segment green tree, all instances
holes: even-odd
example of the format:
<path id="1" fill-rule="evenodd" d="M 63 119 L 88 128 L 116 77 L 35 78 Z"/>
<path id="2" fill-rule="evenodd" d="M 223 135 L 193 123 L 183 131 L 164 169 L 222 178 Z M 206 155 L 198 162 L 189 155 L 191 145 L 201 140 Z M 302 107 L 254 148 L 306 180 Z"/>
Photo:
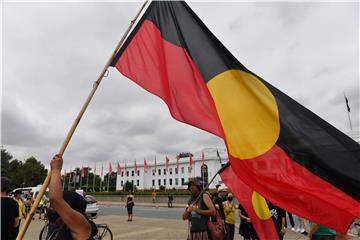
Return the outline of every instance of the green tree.
<path id="1" fill-rule="evenodd" d="M 1 150 L 1 176 L 7 176 L 5 177 L 9 176 L 7 175 L 9 167 L 10 160 L 14 157 L 9 153 L 2 147 Z"/>
<path id="2" fill-rule="evenodd" d="M 22 166 L 21 170 L 23 174 L 23 183 L 24 183 L 28 186 L 35 186 L 43 183 L 43 182 L 47 175 L 47 171 L 44 165 L 34 157 L 29 157 L 31 158 L 26 159 L 24 164 Z"/>
<path id="3" fill-rule="evenodd" d="M 129 192 L 134 190 L 134 185 L 130 182 L 127 180 L 125 183 L 123 188 L 125 192 Z"/>

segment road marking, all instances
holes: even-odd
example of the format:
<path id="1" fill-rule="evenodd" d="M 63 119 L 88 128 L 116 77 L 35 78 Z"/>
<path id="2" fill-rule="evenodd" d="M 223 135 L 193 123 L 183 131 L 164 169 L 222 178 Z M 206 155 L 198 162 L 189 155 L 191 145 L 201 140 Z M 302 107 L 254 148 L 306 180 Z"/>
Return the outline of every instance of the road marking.
<path id="1" fill-rule="evenodd" d="M 138 230 L 134 232 L 124 233 L 126 234 L 121 234 L 120 236 L 116 236 L 115 239 L 124 239 L 126 237 L 142 234 L 146 233 L 150 233 L 164 230 L 166 228 L 152 228 L 150 229 Z"/>

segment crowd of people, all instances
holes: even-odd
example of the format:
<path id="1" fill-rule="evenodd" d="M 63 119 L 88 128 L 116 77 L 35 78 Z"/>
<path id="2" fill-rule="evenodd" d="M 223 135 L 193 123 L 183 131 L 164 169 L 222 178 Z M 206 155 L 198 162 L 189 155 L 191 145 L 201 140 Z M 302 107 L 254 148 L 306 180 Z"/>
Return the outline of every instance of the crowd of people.
<path id="1" fill-rule="evenodd" d="M 217 221 L 214 216 L 218 215 L 221 220 L 224 227 L 224 235 L 221 240 L 233 240 L 235 234 L 236 212 L 240 218 L 239 229 L 239 234 L 246 240 L 256 240 L 258 237 L 254 228 L 252 221 L 241 204 L 235 204 L 233 195 L 224 184 L 217 185 L 217 191 L 211 196 L 208 190 L 202 188 L 205 184 L 198 178 L 193 178 L 188 183 L 188 189 L 191 194 L 187 206 L 182 215 L 183 220 L 189 220 L 188 236 L 188 240 L 204 240 L 211 239 L 208 221 Z M 86 203 L 85 198 L 74 191 L 63 191 L 61 183 L 61 171 L 63 160 L 60 155 L 55 155 L 51 162 L 51 178 L 49 186 L 49 197 L 44 196 L 39 205 L 39 220 L 45 214 L 49 221 L 49 240 L 95 239 L 94 237 L 97 233 L 96 225 L 85 215 Z M 22 199 L 22 192 L 15 191 L 12 198 L 8 195 L 10 188 L 10 181 L 5 177 L 1 177 L 1 198 L 2 218 L 1 225 L 2 229 L 1 234 L 1 239 L 6 239 L 13 240 L 17 237 L 21 220 L 29 214 L 33 202 L 30 194 L 25 194 Z M 284 210 L 269 201 L 268 205 L 279 239 L 283 239 L 287 228 L 291 231 L 297 232 L 309 236 L 309 239 L 318 240 L 332 240 L 341 237 L 333 230 L 315 223 L 309 222 Z M 128 221 L 132 221 L 133 216 L 134 196 L 131 191 L 126 197 L 125 207 L 127 208 L 128 217 Z M 155 190 L 152 194 L 152 202 L 154 206 L 158 208 Z M 172 208 L 173 196 L 169 192 L 168 197 L 168 207 Z M 288 217 L 290 226 L 287 226 L 286 213 Z"/>
<path id="2" fill-rule="evenodd" d="M 251 220 L 241 204 L 235 205 L 233 194 L 228 190 L 224 184 L 218 185 L 216 193 L 211 196 L 208 191 L 202 189 L 203 184 L 200 179 L 193 179 L 188 182 L 188 190 L 192 193 L 187 206 L 182 216 L 183 220 L 189 220 L 188 240 L 204 240 L 211 239 L 209 235 L 208 221 L 212 221 L 217 212 L 221 217 L 225 227 L 225 234 L 221 240 L 233 240 L 235 235 L 236 211 L 240 217 L 239 234 L 246 240 L 255 240 L 259 239 Z M 279 239 L 283 240 L 287 228 L 291 231 L 297 232 L 309 237 L 309 239 L 316 240 L 324 240 L 347 239 L 345 235 L 337 234 L 335 230 L 313 223 L 287 212 L 269 201 L 267 201 L 268 205 Z M 286 212 L 288 215 L 290 226 L 287 227 Z"/>

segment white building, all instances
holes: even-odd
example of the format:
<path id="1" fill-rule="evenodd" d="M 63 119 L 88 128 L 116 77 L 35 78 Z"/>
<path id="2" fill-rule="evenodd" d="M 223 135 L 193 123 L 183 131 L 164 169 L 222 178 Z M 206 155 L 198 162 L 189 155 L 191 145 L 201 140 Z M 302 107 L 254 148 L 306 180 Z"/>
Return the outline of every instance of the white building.
<path id="1" fill-rule="evenodd" d="M 185 189 L 188 187 L 183 183 L 187 182 L 190 177 L 202 177 L 202 174 L 206 180 L 206 172 L 208 181 L 210 181 L 221 167 L 222 164 L 226 164 L 228 160 L 227 154 L 225 149 L 218 151 L 221 158 L 221 163 L 217 153 L 217 149 L 205 149 L 204 151 L 205 167 L 201 173 L 201 168 L 202 164 L 201 157 L 201 153 L 195 153 L 193 158 L 192 171 L 189 166 L 189 157 L 180 158 L 178 169 L 176 167 L 176 159 L 167 157 L 170 159 L 168 168 L 168 172 L 166 172 L 165 161 L 165 157 L 162 159 L 157 158 L 156 163 L 156 172 L 154 167 L 155 162 L 153 158 L 152 160 L 147 159 L 148 170 L 146 174 L 144 171 L 144 165 L 142 160 L 141 163 L 137 162 L 137 172 L 135 172 L 135 167 L 133 162 L 131 167 L 127 166 L 126 170 L 123 165 L 121 175 L 117 175 L 116 190 L 123 190 L 123 185 L 128 181 L 133 183 L 138 190 L 142 190 L 159 189 L 160 186 L 164 186 L 167 189 Z M 221 179 L 218 174 L 210 185 L 209 188 L 215 188 L 216 184 L 221 183 Z"/>

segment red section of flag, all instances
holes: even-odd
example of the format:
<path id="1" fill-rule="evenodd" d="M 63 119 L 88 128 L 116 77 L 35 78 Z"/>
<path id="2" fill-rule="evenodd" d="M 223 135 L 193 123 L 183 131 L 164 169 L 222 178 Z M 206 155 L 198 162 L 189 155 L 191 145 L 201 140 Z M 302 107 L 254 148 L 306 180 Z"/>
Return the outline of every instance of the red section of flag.
<path id="1" fill-rule="evenodd" d="M 121 175 L 121 167 L 119 162 L 117 162 L 117 175 Z"/>
<path id="2" fill-rule="evenodd" d="M 148 171 L 148 166 L 145 158 L 144 161 L 144 173 L 147 173 Z"/>
<path id="3" fill-rule="evenodd" d="M 192 171 L 193 163 L 192 155 L 190 153 L 189 158 L 189 165 L 190 171 Z"/>
<path id="4" fill-rule="evenodd" d="M 137 174 L 138 169 L 136 159 L 134 165 L 135 174 Z"/>
<path id="5" fill-rule="evenodd" d="M 160 97 L 166 102 L 173 117 L 178 120 L 205 130 L 223 138 L 224 134 L 211 96 L 196 64 L 185 50 L 163 39 L 160 31 L 151 21 L 145 20 L 135 36 L 126 50 L 121 56 L 115 66 L 121 73 L 150 92 Z M 145 71 L 134 71 L 134 66 L 147 66 Z"/>
<path id="6" fill-rule="evenodd" d="M 229 189 L 236 197 L 246 211 L 249 216 L 258 236 L 261 240 L 274 239 L 278 239 L 278 235 L 272 219 L 271 217 L 265 220 L 260 219 L 256 213 L 252 203 L 253 190 L 244 183 L 234 172 L 230 165 L 223 170 L 220 174 L 222 180 L 226 185 Z M 267 206 L 265 210 L 269 211 Z"/>
<path id="7" fill-rule="evenodd" d="M 204 156 L 204 152 L 202 152 L 201 157 L 201 164 L 204 165 L 205 157 Z"/>
<path id="8" fill-rule="evenodd" d="M 291 159 L 281 148 L 275 146 L 265 154 L 253 159 L 244 161 L 240 161 L 230 155 L 231 164 L 233 169 L 242 169 L 241 174 L 243 181 L 249 186 L 253 186 L 265 197 L 275 204 L 279 206 L 298 216 L 308 219 L 311 217 L 311 221 L 320 223 L 331 228 L 345 232 L 351 224 L 353 220 L 356 216 L 360 216 L 360 204 L 350 197 L 332 185 L 312 173 Z M 268 187 L 270 182 L 268 174 L 268 165 L 277 166 L 273 171 L 280 176 L 278 179 L 271 179 L 271 192 Z M 272 195 L 274 193 L 283 196 L 280 198 Z M 252 172 L 258 172 L 255 180 Z M 286 188 L 287 194 L 282 194 Z M 331 211 L 331 217 L 328 215 Z M 286 181 L 281 180 L 286 179 Z"/>
<path id="9" fill-rule="evenodd" d="M 168 157 L 166 155 L 165 169 L 166 167 L 166 173 L 168 173 L 169 161 L 170 161 Z"/>
<path id="10" fill-rule="evenodd" d="M 110 176 L 112 172 L 112 166 L 110 162 L 109 164 L 109 171 L 108 169 Z"/>
<path id="11" fill-rule="evenodd" d="M 177 171 L 179 167 L 179 160 L 180 158 L 178 154 L 176 157 L 176 167 Z"/>
<path id="12" fill-rule="evenodd" d="M 84 167 L 82 165 L 81 176 L 82 177 L 84 177 Z"/>

